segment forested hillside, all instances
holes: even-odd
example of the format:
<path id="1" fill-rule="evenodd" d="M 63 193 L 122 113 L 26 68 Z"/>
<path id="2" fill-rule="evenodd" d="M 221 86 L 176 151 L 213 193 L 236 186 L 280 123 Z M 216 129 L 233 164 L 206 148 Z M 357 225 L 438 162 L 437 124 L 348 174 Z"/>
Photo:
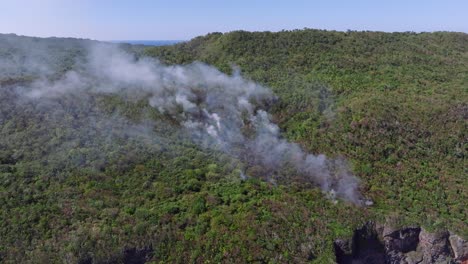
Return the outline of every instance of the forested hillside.
<path id="1" fill-rule="evenodd" d="M 448 229 L 466 238 L 468 234 L 466 202 L 468 181 L 466 168 L 468 99 L 468 35 L 461 33 L 418 33 L 306 31 L 213 33 L 173 46 L 147 48 L 71 39 L 43 39 L 0 34 L 0 262 L 11 263 L 218 263 L 335 263 L 333 240 L 352 236 L 353 230 L 368 221 L 390 222 L 394 226 L 420 225 L 429 230 Z M 272 123 L 279 124 L 281 136 L 315 155 L 326 154 L 330 164 L 346 163 L 353 175 L 360 179 L 358 190 L 363 202 L 333 198 L 333 192 L 322 191 L 316 181 L 305 181 L 301 171 L 289 164 L 273 171 L 247 154 L 249 149 L 236 141 L 228 147 L 215 147 L 202 136 L 184 127 L 192 115 L 205 122 L 212 114 L 186 111 L 191 105 L 169 90 L 179 85 L 196 92 L 197 106 L 215 104 L 217 110 L 231 114 L 228 97 L 244 93 L 242 86 L 255 87 L 248 102 L 253 112 L 270 111 Z M 253 142 L 255 123 L 242 112 L 242 142 Z M 149 87 L 156 80 L 166 83 L 164 93 L 157 98 Z M 218 103 L 207 100 L 214 89 Z M 171 106 L 167 100 L 174 97 L 177 103 Z M 177 75 L 189 80 L 178 82 Z M 218 70 L 194 61 L 215 66 Z M 162 64 L 146 58 L 157 58 Z"/>
<path id="2" fill-rule="evenodd" d="M 240 31 L 227 34 L 213 33 L 176 46 L 146 49 L 146 54 L 160 58 L 167 63 L 185 63 L 198 60 L 214 65 L 226 72 L 231 72 L 234 66 L 240 68 L 245 75 L 271 88 L 281 99 L 274 109 L 277 120 L 288 138 L 300 142 L 314 153 L 324 152 L 330 155 L 343 155 L 353 161 L 354 170 L 362 180 L 364 192 L 375 201 L 374 211 L 395 212 L 430 225 L 448 225 L 454 228 L 466 229 L 466 204 L 467 196 L 466 157 L 468 101 L 468 38 L 467 34 L 446 32 L 428 33 L 337 32 L 311 30 L 299 30 L 274 33 L 268 32 L 253 33 Z"/>

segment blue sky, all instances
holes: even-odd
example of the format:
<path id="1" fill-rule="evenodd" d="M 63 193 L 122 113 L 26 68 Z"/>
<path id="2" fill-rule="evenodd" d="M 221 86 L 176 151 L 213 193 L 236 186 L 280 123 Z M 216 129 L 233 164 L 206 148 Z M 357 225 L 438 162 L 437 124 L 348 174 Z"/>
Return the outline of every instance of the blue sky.
<path id="1" fill-rule="evenodd" d="M 453 31 L 468 32 L 468 0 L 395 0 L 391 1 L 375 0 L 348 0 L 309 1 L 291 0 L 286 1 L 244 0 L 225 1 L 221 0 L 172 0 L 166 1 L 152 0 L 0 0 L 0 33 L 14 33 L 22 35 L 46 37 L 51 36 L 88 38 L 102 40 L 157 40 L 170 39 L 185 40 L 211 32 L 226 32 L 240 29 L 252 31 L 275 31 L 292 29 L 313 28 L 345 31 L 349 30 L 408 31 Z"/>

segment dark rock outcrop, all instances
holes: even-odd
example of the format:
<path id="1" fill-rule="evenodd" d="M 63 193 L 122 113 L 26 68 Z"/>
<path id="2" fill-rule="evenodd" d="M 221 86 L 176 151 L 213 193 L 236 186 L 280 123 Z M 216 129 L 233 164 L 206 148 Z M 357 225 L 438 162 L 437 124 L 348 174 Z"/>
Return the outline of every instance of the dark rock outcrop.
<path id="1" fill-rule="evenodd" d="M 404 229 L 389 230 L 389 228 L 384 228 L 384 231 L 382 235 L 385 247 L 386 257 L 386 263 L 404 263 L 406 262 L 419 263 L 417 262 L 420 258 L 420 254 L 410 254 L 410 261 L 405 260 L 407 259 L 406 253 L 416 251 L 419 240 L 419 236 L 421 229 L 417 227 L 402 228 Z"/>
<path id="2" fill-rule="evenodd" d="M 383 244 L 379 238 L 374 224 L 370 222 L 354 232 L 352 239 L 346 240 L 342 239 L 336 240 L 334 244 L 337 262 L 345 264 L 358 263 L 366 263 L 373 264 L 384 263 L 385 255 L 385 249 Z"/>
<path id="3" fill-rule="evenodd" d="M 399 229 L 387 234 L 383 234 L 383 237 L 385 246 L 385 250 L 388 252 L 395 251 L 405 253 L 416 250 L 418 242 L 421 229 L 417 227 L 408 227 L 410 228 Z"/>
<path id="4" fill-rule="evenodd" d="M 351 239 L 337 239 L 334 244 L 337 264 L 351 264 L 366 263 L 370 264 L 377 263 L 397 264 L 401 263 L 408 264 L 431 264 L 436 263 L 440 264 L 445 263 L 449 264 L 462 263 L 468 260 L 468 242 L 457 235 L 451 234 L 447 231 L 429 232 L 422 228 L 414 226 L 402 228 L 393 228 L 388 225 L 381 225 L 369 222 L 362 227 L 357 229 Z"/>
<path id="5" fill-rule="evenodd" d="M 142 249 L 134 248 L 124 249 L 123 259 L 123 263 L 130 264 L 143 264 L 147 262 L 151 257 L 154 250 L 150 247 L 140 248 Z"/>
<path id="6" fill-rule="evenodd" d="M 353 246 L 352 240 L 338 239 L 334 241 L 334 248 L 337 262 L 340 263 L 351 263 L 353 259 L 353 250 L 352 246 Z"/>
<path id="7" fill-rule="evenodd" d="M 118 254 L 106 260 L 95 260 L 90 256 L 86 256 L 79 260 L 77 264 L 111 264 L 115 263 L 134 264 L 142 264 L 146 263 L 150 260 L 153 255 L 153 251 L 152 247 L 148 247 L 138 248 L 133 247 L 131 248 L 125 248 Z"/>
<path id="8" fill-rule="evenodd" d="M 372 223 L 368 223 L 361 228 L 357 229 L 354 234 L 353 239 L 353 258 L 360 260 L 364 263 L 374 264 L 380 263 L 384 263 L 385 255 L 385 249 L 384 245 L 379 238 L 379 235 L 376 226 Z"/>

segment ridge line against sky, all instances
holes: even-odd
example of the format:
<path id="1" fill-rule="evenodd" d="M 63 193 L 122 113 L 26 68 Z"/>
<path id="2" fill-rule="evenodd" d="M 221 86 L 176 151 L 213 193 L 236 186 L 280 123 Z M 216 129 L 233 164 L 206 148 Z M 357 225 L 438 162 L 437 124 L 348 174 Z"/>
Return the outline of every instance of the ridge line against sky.
<path id="1" fill-rule="evenodd" d="M 362 0 L 346 1 L 342 0 L 316 1 L 293 0 L 287 1 L 246 0 L 228 1 L 202 0 L 198 1 L 178 0 L 167 1 L 157 0 L 142 0 L 138 1 L 124 0 L 0 0 L 2 7 L 0 11 L 0 33 L 15 33 L 21 35 L 44 37 L 73 37 L 103 40 L 186 40 L 211 32 L 227 32 L 235 30 L 260 31 L 274 31 L 310 28 L 344 31 L 348 30 L 397 31 L 454 31 L 468 33 L 468 1 L 455 0 L 435 1 L 437 0 L 415 1 L 402 0 L 386 1 Z"/>

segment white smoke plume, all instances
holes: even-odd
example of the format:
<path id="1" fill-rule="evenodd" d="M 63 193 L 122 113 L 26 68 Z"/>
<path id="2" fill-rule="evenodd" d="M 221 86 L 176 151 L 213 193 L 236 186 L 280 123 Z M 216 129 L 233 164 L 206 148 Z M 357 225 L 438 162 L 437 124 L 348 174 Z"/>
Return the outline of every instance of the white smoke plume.
<path id="1" fill-rule="evenodd" d="M 31 84 L 18 88 L 19 92 L 30 100 L 40 100 L 48 98 L 59 98 L 65 95 L 76 95 L 76 100 L 80 100 L 84 94 L 107 94 L 123 96 L 128 99 L 146 98 L 149 105 L 161 113 L 169 117 L 190 133 L 194 141 L 204 147 L 216 149 L 238 157 L 246 163 L 263 167 L 266 177 L 274 178 L 284 167 L 292 168 L 302 178 L 319 186 L 324 192 L 336 193 L 336 196 L 355 203 L 359 203 L 358 180 L 349 170 L 344 161 L 339 159 L 330 159 L 325 156 L 306 153 L 298 144 L 289 142 L 281 137 L 279 127 L 271 121 L 267 109 L 276 99 L 270 90 L 260 85 L 245 79 L 239 74 L 227 75 L 208 65 L 201 63 L 193 63 L 188 65 L 166 66 L 153 59 L 147 58 L 137 58 L 111 45 L 93 44 L 85 60 L 76 63 L 75 67 L 57 79 L 45 77 L 37 79 Z M 242 173 L 241 177 L 248 177 Z"/>

